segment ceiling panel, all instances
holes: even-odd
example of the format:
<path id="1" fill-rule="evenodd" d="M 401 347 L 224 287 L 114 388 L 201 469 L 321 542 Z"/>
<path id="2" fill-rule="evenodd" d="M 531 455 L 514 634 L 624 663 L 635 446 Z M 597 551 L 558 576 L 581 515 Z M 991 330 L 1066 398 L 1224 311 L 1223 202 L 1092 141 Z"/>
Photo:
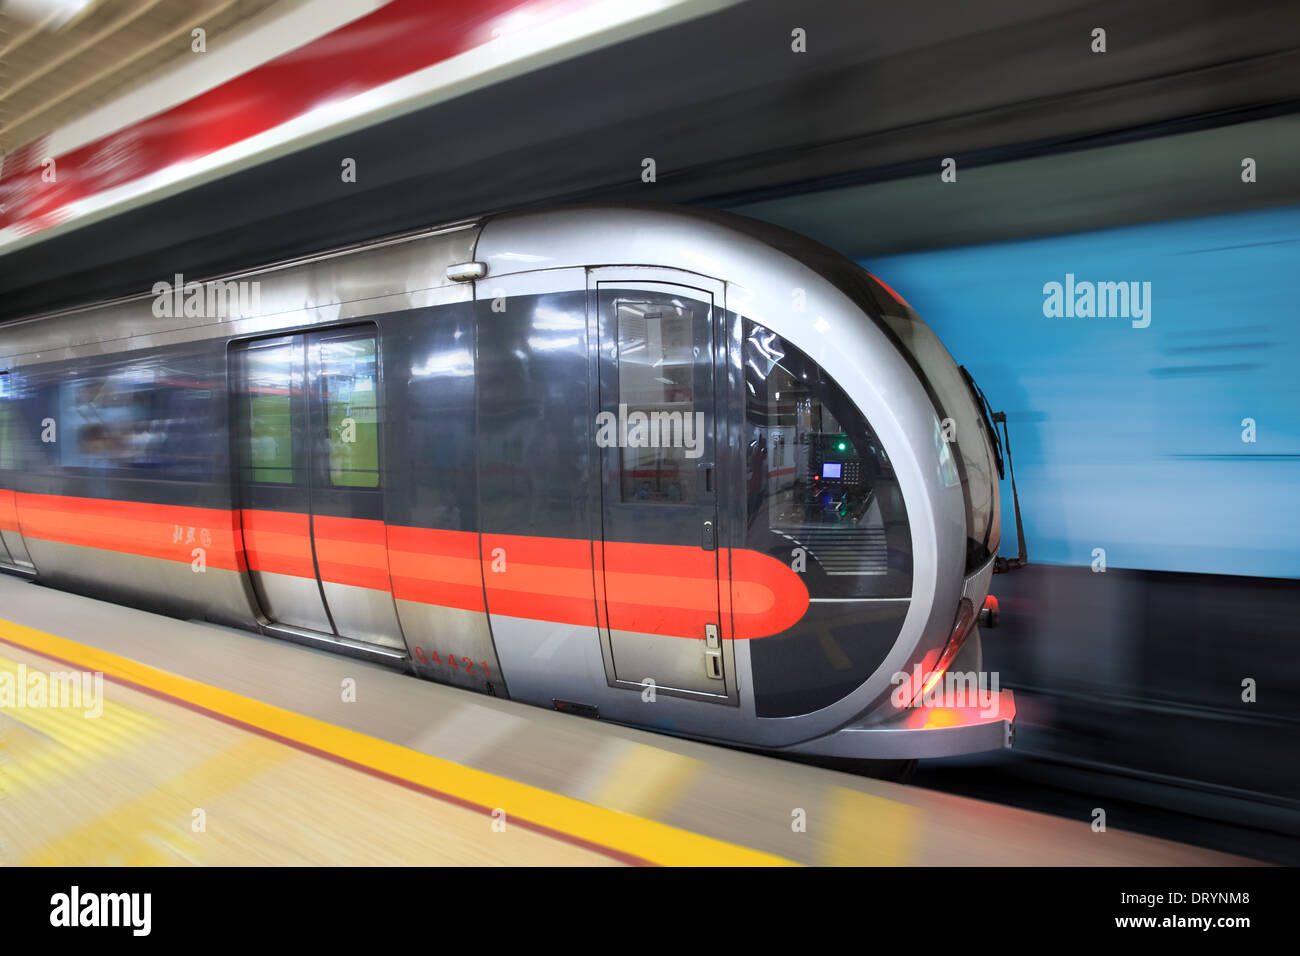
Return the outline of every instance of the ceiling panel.
<path id="1" fill-rule="evenodd" d="M 200 55 L 191 50 L 193 28 L 203 27 L 209 51 L 234 25 L 274 5 L 289 6 L 289 0 L 8 0 L 0 5 L 0 149 L 6 155 L 148 80 L 182 57 Z"/>

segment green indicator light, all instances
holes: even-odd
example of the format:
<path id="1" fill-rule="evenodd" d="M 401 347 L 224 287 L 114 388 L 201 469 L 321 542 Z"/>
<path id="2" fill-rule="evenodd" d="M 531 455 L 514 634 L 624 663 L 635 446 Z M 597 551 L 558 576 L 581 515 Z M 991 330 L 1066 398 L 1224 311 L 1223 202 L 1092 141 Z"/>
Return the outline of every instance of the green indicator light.
<path id="1" fill-rule="evenodd" d="M 838 450 L 843 451 L 845 450 L 847 446 L 844 442 L 840 442 L 837 446 Z"/>

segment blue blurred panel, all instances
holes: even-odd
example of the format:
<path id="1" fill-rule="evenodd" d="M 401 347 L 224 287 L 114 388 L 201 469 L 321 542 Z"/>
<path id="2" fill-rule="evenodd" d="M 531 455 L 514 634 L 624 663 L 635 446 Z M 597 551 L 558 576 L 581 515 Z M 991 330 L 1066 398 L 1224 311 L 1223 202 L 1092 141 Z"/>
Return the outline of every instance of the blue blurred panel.
<path id="1" fill-rule="evenodd" d="M 1008 413 L 1031 560 L 1087 566 L 1094 548 L 1105 548 L 1108 567 L 1290 577 L 1300 574 L 1300 206 L 1281 209 L 873 259 L 861 263 L 896 289 L 935 329 L 959 363 L 969 367 L 995 407 Z M 1135 329 L 1127 318 L 1050 318 L 1044 316 L 1044 284 L 1064 281 L 1068 272 L 1081 281 L 1151 282 L 1150 327 Z M 1004 553 L 1014 546 L 1009 482 L 1003 482 Z M 1244 418 L 1257 422 L 1256 443 L 1242 441 Z"/>

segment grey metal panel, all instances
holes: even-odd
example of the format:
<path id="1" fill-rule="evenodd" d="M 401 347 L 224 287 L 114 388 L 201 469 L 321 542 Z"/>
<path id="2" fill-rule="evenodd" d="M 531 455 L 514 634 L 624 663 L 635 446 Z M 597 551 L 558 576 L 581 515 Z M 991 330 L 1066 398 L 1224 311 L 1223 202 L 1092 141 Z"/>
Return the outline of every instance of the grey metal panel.
<path id="1" fill-rule="evenodd" d="M 597 706 L 601 718 L 727 742 L 763 745 L 754 737 L 765 728 L 756 722 L 750 706 L 725 707 L 696 695 L 633 692 L 608 685 L 603 655 L 595 628 L 493 614 L 492 629 L 503 672 L 509 677 L 511 698 L 551 708 L 555 699 Z M 745 641 L 735 642 L 737 658 L 744 654 Z"/>
<path id="2" fill-rule="evenodd" d="M 601 716 L 615 716 L 607 699 L 614 692 L 606 686 L 605 667 L 598 635 L 595 627 L 584 627 L 494 614 L 491 619 L 492 631 L 502 670 L 509 680 L 512 698 L 551 708 L 555 699 L 592 704 L 600 707 Z M 622 693 L 620 697 L 639 701 L 640 695 Z M 634 712 L 628 719 L 638 720 Z"/>
<path id="3" fill-rule="evenodd" d="M 19 532 L 5 530 L 0 532 L 12 560 L 16 566 L 30 568 L 34 566 L 23 538 Z"/>
<path id="4" fill-rule="evenodd" d="M 709 678 L 705 669 L 704 642 L 700 640 L 657 634 L 638 633 L 614 629 L 608 633 L 614 675 L 610 682 L 640 692 L 650 680 L 661 693 L 682 692 L 698 697 L 712 697 L 722 701 L 735 698 L 734 678 L 729 681 Z M 725 677 L 732 675 L 731 640 L 720 642 L 724 656 L 722 669 Z"/>
<path id="5" fill-rule="evenodd" d="M 584 420 L 593 394 L 587 338 L 585 269 L 535 273 L 477 282 L 478 320 L 475 374 L 479 379 L 476 444 L 479 527 L 482 533 L 590 541 L 598 519 L 599 490 L 591 455 L 592 435 Z M 594 622 L 594 586 L 588 545 L 583 570 L 590 587 L 591 625 L 582 626 L 530 620 L 501 613 L 491 589 L 485 593 L 492 640 L 512 697 L 520 696 L 515 680 L 522 679 L 534 702 L 548 707 L 555 696 L 586 702 L 606 681 L 599 633 Z M 567 661 L 550 661 L 551 644 L 541 656 L 533 656 L 533 641 L 546 642 L 548 637 L 565 640 Z M 491 308 L 500 297 L 504 313 Z"/>
<path id="6" fill-rule="evenodd" d="M 504 675 L 493 642 L 487 615 L 479 611 L 435 606 L 414 601 L 396 600 L 396 608 L 411 654 L 410 661 L 418 675 L 441 682 L 490 692 L 499 697 L 509 696 Z M 457 658 L 458 666 L 452 667 L 447 661 L 449 656 Z"/>
<path id="7" fill-rule="evenodd" d="M 238 572 L 210 567 L 198 573 L 187 563 L 32 538 L 28 542 L 32 556 L 40 568 L 41 583 L 155 611 L 256 629 L 257 622 L 242 575 Z"/>
<path id="8" fill-rule="evenodd" d="M 406 649 L 391 593 L 364 587 L 353 586 L 323 580 L 322 587 L 329 610 L 338 634 L 352 639 L 394 648 Z"/>
<path id="9" fill-rule="evenodd" d="M 13 367 L 158 346 L 176 342 L 253 335 L 278 329 L 322 324 L 472 298 L 472 287 L 446 279 L 445 267 L 471 258 L 479 230 L 476 223 L 465 223 L 206 280 L 205 291 L 220 282 L 257 282 L 259 305 L 253 316 L 156 316 L 154 292 L 6 324 L 0 339 L 0 355 Z M 159 275 L 159 282 L 175 283 L 174 275 Z"/>
<path id="10" fill-rule="evenodd" d="M 478 533 L 477 482 L 475 471 L 475 391 L 476 387 L 475 302 L 464 301 L 382 318 L 381 352 L 388 415 L 381 440 L 386 482 L 397 492 L 384 495 L 384 517 L 388 526 L 431 528 L 470 533 Z M 472 286 L 467 286 L 453 291 L 472 295 Z"/>
<path id="11" fill-rule="evenodd" d="M 334 630 L 322 602 L 320 588 L 316 579 L 263 571 L 250 570 L 249 574 L 256 592 L 261 610 L 270 621 L 332 634 Z"/>

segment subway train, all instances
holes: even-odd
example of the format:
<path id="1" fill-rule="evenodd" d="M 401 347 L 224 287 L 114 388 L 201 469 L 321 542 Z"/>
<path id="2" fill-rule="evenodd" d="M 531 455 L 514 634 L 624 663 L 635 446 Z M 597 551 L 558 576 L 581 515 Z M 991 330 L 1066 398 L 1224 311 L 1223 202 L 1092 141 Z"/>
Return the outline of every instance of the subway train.
<path id="1" fill-rule="evenodd" d="M 1011 747 L 1016 703 L 1006 688 L 956 701 L 941 692 L 982 671 L 980 623 L 991 623 L 990 579 L 998 559 L 1003 446 L 984 396 L 902 298 L 851 261 L 797 234 L 731 214 L 673 207 L 593 205 L 497 214 L 196 282 L 170 273 L 142 294 L 0 325 L 0 566 L 48 586 L 189 619 L 206 620 L 404 668 L 413 675 L 549 708 L 745 748 L 822 758 L 906 760 Z"/>

